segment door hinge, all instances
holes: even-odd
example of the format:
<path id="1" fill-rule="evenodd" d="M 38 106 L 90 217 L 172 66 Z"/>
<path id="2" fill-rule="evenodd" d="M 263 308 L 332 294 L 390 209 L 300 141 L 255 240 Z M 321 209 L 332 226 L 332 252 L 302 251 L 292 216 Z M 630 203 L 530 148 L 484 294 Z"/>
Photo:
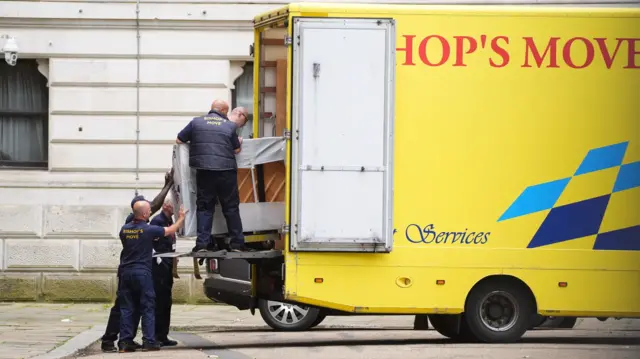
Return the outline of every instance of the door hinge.
<path id="1" fill-rule="evenodd" d="M 280 233 L 289 233 L 290 231 L 290 226 L 286 224 L 283 224 L 280 230 Z"/>
<path id="2" fill-rule="evenodd" d="M 291 46 L 292 44 L 292 37 L 288 35 L 285 35 L 284 38 L 284 46 Z"/>
<path id="3" fill-rule="evenodd" d="M 290 130 L 285 128 L 283 132 L 283 137 L 288 140 L 292 139 L 291 138 L 291 132 Z"/>

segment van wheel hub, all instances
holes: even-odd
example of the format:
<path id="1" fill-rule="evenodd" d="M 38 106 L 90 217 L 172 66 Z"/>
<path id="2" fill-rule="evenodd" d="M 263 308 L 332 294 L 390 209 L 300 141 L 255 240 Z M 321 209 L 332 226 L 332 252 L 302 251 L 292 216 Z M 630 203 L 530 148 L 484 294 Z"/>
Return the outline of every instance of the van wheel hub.
<path id="1" fill-rule="evenodd" d="M 296 305 L 271 301 L 267 301 L 267 305 L 270 316 L 280 323 L 287 324 L 295 324 L 299 322 L 308 315 L 309 308 L 298 305 Z"/>
<path id="2" fill-rule="evenodd" d="M 516 323 L 519 316 L 519 310 L 516 299 L 508 293 L 501 291 L 494 291 L 485 296 L 480 307 L 479 312 L 483 324 L 490 330 L 500 332 L 510 330 Z"/>

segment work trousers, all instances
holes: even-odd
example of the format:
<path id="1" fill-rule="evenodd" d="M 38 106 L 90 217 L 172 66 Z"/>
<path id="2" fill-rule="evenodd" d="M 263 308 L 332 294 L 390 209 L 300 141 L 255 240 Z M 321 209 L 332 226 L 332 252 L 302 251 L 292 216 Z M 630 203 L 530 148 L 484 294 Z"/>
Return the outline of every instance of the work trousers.
<path id="1" fill-rule="evenodd" d="M 153 284 L 152 273 L 148 271 L 138 270 L 132 270 L 121 273 L 121 284 L 119 287 L 118 295 L 120 302 L 120 307 L 121 319 L 119 343 L 131 343 L 135 337 L 135 314 L 136 310 L 141 314 L 142 324 L 143 342 L 150 344 L 155 344 L 155 293 Z"/>
<path id="2" fill-rule="evenodd" d="M 120 301 L 117 295 L 115 302 L 110 311 L 107 326 L 104 334 L 101 339 L 104 342 L 115 342 L 118 338 L 120 330 L 121 319 L 120 306 Z M 140 314 L 137 308 L 133 315 L 133 333 L 137 332 L 140 319 Z M 120 286 L 122 282 L 119 278 L 118 283 L 118 291 L 120 291 Z"/>
<path id="3" fill-rule="evenodd" d="M 155 335 L 157 340 L 162 341 L 168 340 L 170 324 L 172 301 L 172 288 L 173 284 L 172 267 L 172 262 L 163 260 L 161 264 L 153 263 L 153 279 L 156 296 L 155 319 Z"/>
<path id="4" fill-rule="evenodd" d="M 239 211 L 239 206 L 240 202 L 239 197 L 237 177 L 237 170 L 214 171 L 206 170 L 197 170 L 196 174 L 197 194 L 196 202 L 197 208 L 197 237 L 196 246 L 200 248 L 205 248 L 209 246 L 211 236 L 216 199 L 219 201 L 222 208 L 222 212 L 225 218 L 229 235 L 231 240 L 231 246 L 244 246 L 244 238 L 242 224 Z"/>

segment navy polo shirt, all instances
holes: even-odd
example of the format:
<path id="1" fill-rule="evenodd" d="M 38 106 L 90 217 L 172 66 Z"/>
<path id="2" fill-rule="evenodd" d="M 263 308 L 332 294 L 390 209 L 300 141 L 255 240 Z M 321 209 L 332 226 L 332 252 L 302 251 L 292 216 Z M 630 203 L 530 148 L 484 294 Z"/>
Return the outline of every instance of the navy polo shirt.
<path id="1" fill-rule="evenodd" d="M 219 171 L 226 170 L 235 170 L 237 167 L 236 159 L 234 150 L 241 148 L 237 131 L 237 125 L 225 116 L 215 111 L 210 111 L 208 115 L 195 118 L 191 121 L 179 132 L 177 137 L 180 141 L 185 143 L 189 142 L 189 166 L 196 169 Z"/>
<path id="2" fill-rule="evenodd" d="M 132 222 L 134 218 L 135 218 L 133 213 L 131 213 L 126 217 L 125 222 L 125 224 Z M 123 256 L 123 252 L 121 250 L 120 259 L 120 263 L 122 263 Z M 119 276 L 120 274 L 120 267 L 118 267 L 117 275 Z"/>
<path id="3" fill-rule="evenodd" d="M 134 219 L 133 221 L 127 223 L 122 227 L 119 235 L 123 246 L 121 257 L 121 262 L 119 268 L 119 272 L 132 271 L 147 271 L 151 274 L 152 268 L 153 244 L 154 238 L 164 237 L 164 228 L 139 221 Z"/>
<path id="4" fill-rule="evenodd" d="M 157 253 L 164 253 L 175 252 L 175 247 L 176 241 L 175 234 L 172 234 L 168 236 L 161 236 L 158 240 L 153 242 L 153 247 Z M 150 224 L 161 227 L 169 227 L 174 224 L 172 218 L 161 211 L 158 215 L 157 215 L 151 220 Z M 163 264 L 168 265 L 170 268 L 172 265 L 172 258 L 162 258 Z"/>

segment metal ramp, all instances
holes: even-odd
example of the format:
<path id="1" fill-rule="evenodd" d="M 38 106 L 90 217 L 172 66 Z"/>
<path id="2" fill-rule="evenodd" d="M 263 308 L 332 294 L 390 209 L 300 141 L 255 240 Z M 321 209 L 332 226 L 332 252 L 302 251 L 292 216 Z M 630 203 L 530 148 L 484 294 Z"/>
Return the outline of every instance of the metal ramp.
<path id="1" fill-rule="evenodd" d="M 248 260 L 273 259 L 283 257 L 283 254 L 281 250 L 269 250 L 257 251 L 237 252 L 225 250 L 217 250 L 219 251 L 179 252 L 175 252 L 156 254 L 152 257 L 157 258 L 180 258 L 189 257 L 193 258 L 194 277 L 197 279 L 202 279 L 200 273 L 199 260 L 203 260 L 208 258 L 223 259 L 241 259 Z M 172 273 L 174 278 L 179 278 L 177 267 L 177 261 L 173 261 Z"/>
<path id="2" fill-rule="evenodd" d="M 197 259 L 202 258 L 231 259 L 267 259 L 281 257 L 283 256 L 282 251 L 278 250 L 251 251 L 249 252 L 237 252 L 225 250 L 219 250 L 217 251 L 183 252 L 182 253 L 174 252 L 169 253 L 155 254 L 154 257 L 171 258 L 192 257 Z"/>

